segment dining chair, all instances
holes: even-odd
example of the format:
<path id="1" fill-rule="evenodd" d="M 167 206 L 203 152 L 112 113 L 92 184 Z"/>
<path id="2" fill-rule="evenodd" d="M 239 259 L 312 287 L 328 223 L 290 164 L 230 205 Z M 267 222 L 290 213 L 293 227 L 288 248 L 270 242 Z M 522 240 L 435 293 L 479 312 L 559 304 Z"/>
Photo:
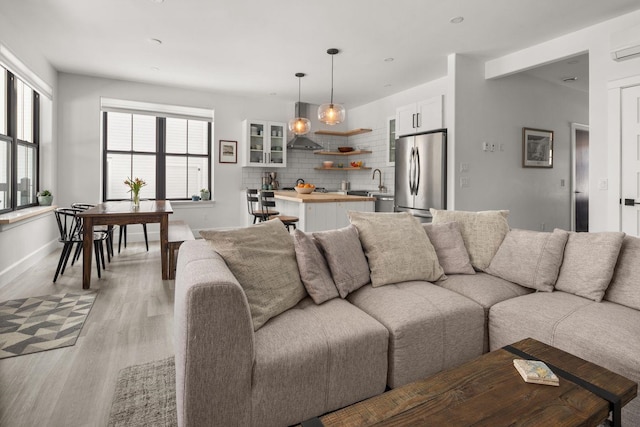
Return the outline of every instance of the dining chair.
<path id="1" fill-rule="evenodd" d="M 124 246 L 126 249 L 127 245 L 127 225 L 125 224 L 121 224 L 120 226 L 119 233 L 118 254 L 119 252 L 120 254 L 122 241 L 124 235 Z M 147 228 L 146 223 L 142 223 L 146 247 L 147 253 L 149 250 L 148 237 L 147 232 Z"/>
<path id="2" fill-rule="evenodd" d="M 114 229 L 112 225 L 106 226 L 101 225 L 99 226 L 94 226 L 94 232 L 101 232 L 107 234 L 105 241 L 107 248 L 107 256 L 109 263 L 114 254 L 113 249 L 113 239 Z M 81 203 L 73 203 L 70 207 L 84 210 L 82 211 L 95 207 L 95 204 Z M 73 258 L 72 259 L 72 266 L 77 259 L 78 259 L 81 252 L 81 248 L 80 244 L 77 248 Z"/>
<path id="3" fill-rule="evenodd" d="M 269 212 L 269 208 L 275 208 L 276 204 L 274 195 L 274 191 L 265 191 L 263 190 L 259 192 L 260 206 L 263 211 Z M 296 227 L 296 224 L 299 220 L 299 218 L 295 216 L 282 215 L 278 214 L 270 213 L 267 219 L 269 220 L 277 218 L 281 220 L 289 232 L 291 226 L 295 231 Z"/>
<path id="4" fill-rule="evenodd" d="M 265 209 L 262 208 L 260 203 L 259 192 L 257 189 L 247 189 L 247 200 L 248 210 L 249 214 L 253 216 L 253 225 L 256 221 L 261 222 L 267 220 L 274 215 L 279 215 L 279 212 L 275 210 Z"/>
<path id="5" fill-rule="evenodd" d="M 74 245 L 76 245 L 76 252 L 81 251 L 83 243 L 83 230 L 82 219 L 76 215 L 84 210 L 77 208 L 57 208 L 54 212 L 60 235 L 59 242 L 63 243 L 63 247 L 53 280 L 54 284 L 59 275 L 63 275 Z M 104 253 L 102 244 L 106 239 L 107 233 L 99 232 L 93 232 L 93 239 L 98 277 L 101 278 L 101 271 L 100 266 L 105 269 Z"/>

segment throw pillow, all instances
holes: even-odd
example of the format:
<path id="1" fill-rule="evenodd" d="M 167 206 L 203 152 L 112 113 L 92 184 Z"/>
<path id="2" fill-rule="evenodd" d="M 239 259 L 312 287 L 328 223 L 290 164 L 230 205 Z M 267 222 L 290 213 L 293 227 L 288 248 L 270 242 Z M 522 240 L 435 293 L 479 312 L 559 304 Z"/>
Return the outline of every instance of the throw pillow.
<path id="1" fill-rule="evenodd" d="M 463 239 L 473 267 L 478 270 L 483 271 L 487 268 L 509 230 L 507 219 L 509 212 L 505 210 L 495 211 L 465 212 L 467 211 L 451 211 L 430 209 L 433 219 L 434 224 L 453 221 L 458 222 Z"/>
<path id="2" fill-rule="evenodd" d="M 442 267 L 445 274 L 476 274 L 473 268 L 457 222 L 447 222 L 445 223 L 436 224 L 428 223 L 422 224 L 432 245 L 434 246 L 439 262 Z"/>
<path id="3" fill-rule="evenodd" d="M 606 292 L 604 299 L 613 302 L 638 310 L 640 310 L 640 238 L 626 235 L 623 241 L 620 254 L 611 283 Z"/>
<path id="4" fill-rule="evenodd" d="M 204 230 L 199 233 L 212 244 L 214 248 L 222 257 L 242 287 L 247 297 L 255 332 L 270 319 L 296 305 L 306 294 L 299 275 L 293 240 L 280 220 L 274 220 L 260 223 L 250 227 L 232 230 Z"/>
<path id="5" fill-rule="evenodd" d="M 414 280 L 436 281 L 444 275 L 443 270 L 438 261 L 435 249 L 429 240 L 425 231 L 417 219 L 407 213 L 377 213 L 348 211 L 350 222 L 356 227 L 369 264 L 371 275 L 371 282 L 373 287 Z"/>
<path id="6" fill-rule="evenodd" d="M 339 229 L 312 233 L 314 238 L 318 241 L 323 250 L 325 258 L 328 264 L 334 282 L 341 297 L 344 298 L 350 293 L 370 282 L 369 267 L 361 246 L 357 229 L 352 225 Z"/>
<path id="7" fill-rule="evenodd" d="M 625 234 L 621 232 L 609 232 L 579 233 L 571 232 L 565 248 L 564 257 L 555 289 L 600 302 L 611 280 Z"/>
<path id="8" fill-rule="evenodd" d="M 329 268 L 320 248 L 311 235 L 296 228 L 294 234 L 295 252 L 301 279 L 308 293 L 316 304 L 320 304 L 326 301 L 340 296 L 331 276 Z"/>
<path id="9" fill-rule="evenodd" d="M 516 229 L 509 231 L 485 272 L 523 286 L 541 291 L 552 292 L 557 279 L 569 233 L 565 230 L 555 229 L 552 233 Z"/>

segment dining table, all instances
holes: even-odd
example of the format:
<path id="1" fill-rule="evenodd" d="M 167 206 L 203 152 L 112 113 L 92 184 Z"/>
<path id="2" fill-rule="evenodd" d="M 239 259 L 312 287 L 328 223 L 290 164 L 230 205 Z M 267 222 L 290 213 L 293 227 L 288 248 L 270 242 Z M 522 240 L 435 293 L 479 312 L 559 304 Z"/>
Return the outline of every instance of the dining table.
<path id="1" fill-rule="evenodd" d="M 165 200 L 142 200 L 137 206 L 131 201 L 110 201 L 99 204 L 77 215 L 83 219 L 83 289 L 90 289 L 93 242 L 93 227 L 100 225 L 112 226 L 117 225 L 160 223 L 160 239 L 162 279 L 166 281 L 169 277 L 168 252 L 168 215 L 173 213 L 170 202 Z"/>

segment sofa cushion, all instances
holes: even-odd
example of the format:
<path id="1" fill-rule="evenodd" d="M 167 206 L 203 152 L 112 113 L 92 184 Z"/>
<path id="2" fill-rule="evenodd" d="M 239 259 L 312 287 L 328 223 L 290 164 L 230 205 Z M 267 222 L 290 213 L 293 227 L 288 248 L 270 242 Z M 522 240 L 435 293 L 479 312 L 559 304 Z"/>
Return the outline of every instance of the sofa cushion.
<path id="1" fill-rule="evenodd" d="M 554 287 L 563 258 L 563 254 L 568 235 L 567 231 L 556 229 L 551 233 L 516 229 L 509 231 L 486 271 L 491 274 L 532 289 L 549 292 L 553 291 Z"/>
<path id="2" fill-rule="evenodd" d="M 440 265 L 434 248 L 417 219 L 407 213 L 377 213 L 348 211 L 350 222 L 356 227 L 367 258 L 371 277 L 371 282 L 374 287 L 413 280 L 435 281 L 442 277 L 443 271 Z"/>
<path id="3" fill-rule="evenodd" d="M 321 250 L 312 235 L 297 229 L 294 232 L 295 252 L 301 279 L 308 293 L 316 304 L 320 304 L 326 301 L 339 296 L 338 291 L 332 278 L 331 273 Z"/>
<path id="4" fill-rule="evenodd" d="M 467 211 L 451 211 L 430 209 L 433 217 L 433 223 L 435 224 L 454 221 L 458 222 L 462 236 L 472 264 L 475 269 L 483 271 L 487 268 L 509 230 L 507 219 L 509 211 L 505 210 L 495 211 L 465 212 Z"/>
<path id="5" fill-rule="evenodd" d="M 389 331 L 389 355 L 388 386 L 394 388 L 424 378 L 445 369 L 457 366 L 482 354 L 482 344 L 484 325 L 484 316 L 482 307 L 469 299 L 436 285 L 419 280 L 374 288 L 368 284 L 349 296 L 348 300 L 384 325 Z"/>
<path id="6" fill-rule="evenodd" d="M 351 292 L 370 282 L 370 276 L 369 267 L 360 242 L 357 229 L 352 225 L 340 229 L 317 232 L 312 233 L 314 238 L 318 241 L 323 250 L 324 255 L 330 269 L 332 277 L 341 297 L 344 298 Z"/>
<path id="7" fill-rule="evenodd" d="M 595 303 L 591 300 L 568 293 L 557 291 L 552 293 L 538 292 L 503 301 L 492 306 L 489 313 L 489 329 L 490 349 L 494 350 L 529 337 L 548 344 L 553 345 L 556 326 L 568 316 L 584 307 Z"/>
<path id="8" fill-rule="evenodd" d="M 604 299 L 613 302 L 638 310 L 640 309 L 640 238 L 626 235 L 623 241 L 621 250 L 612 280 L 606 292 Z"/>
<path id="9" fill-rule="evenodd" d="M 317 306 L 307 297 L 293 308 L 272 319 L 265 326 L 255 333 L 255 362 L 253 370 L 253 425 L 291 425 L 310 418 L 348 405 L 381 393 L 385 390 L 387 371 L 388 332 L 381 324 L 345 300 L 333 299 Z"/>
<path id="10" fill-rule="evenodd" d="M 619 232 L 598 232 L 580 233 L 570 232 L 565 249 L 564 258 L 556 284 L 556 289 L 591 299 L 597 302 L 601 301 L 608 286 L 611 281 L 625 233 Z"/>
<path id="11" fill-rule="evenodd" d="M 430 240 L 434 247 L 440 264 L 443 268 L 444 274 L 476 274 L 471 264 L 469 256 L 457 222 L 446 222 L 436 224 L 428 223 L 422 224 Z"/>
<path id="12" fill-rule="evenodd" d="M 231 230 L 204 230 L 199 233 L 212 244 L 214 248 L 222 257 L 242 287 L 247 297 L 251 313 L 254 329 L 257 330 L 271 318 L 296 305 L 306 294 L 299 275 L 293 240 L 280 220 L 261 223 L 250 227 Z"/>

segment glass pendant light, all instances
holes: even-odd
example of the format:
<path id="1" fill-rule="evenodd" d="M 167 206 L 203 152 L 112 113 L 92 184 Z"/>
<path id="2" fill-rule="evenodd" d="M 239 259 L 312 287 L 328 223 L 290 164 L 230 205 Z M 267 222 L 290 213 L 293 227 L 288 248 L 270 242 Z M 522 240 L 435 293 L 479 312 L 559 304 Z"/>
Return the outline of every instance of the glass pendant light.
<path id="1" fill-rule="evenodd" d="M 296 104 L 296 117 L 292 119 L 288 122 L 288 130 L 296 135 L 303 135 L 309 133 L 311 127 L 311 123 L 309 119 L 301 117 L 300 116 L 299 106 L 300 102 L 300 92 L 301 78 L 305 76 L 305 74 L 299 72 L 294 75 L 299 78 L 299 97 L 298 104 Z"/>
<path id="2" fill-rule="evenodd" d="M 333 103 L 333 56 L 340 52 L 338 49 L 332 48 L 327 50 L 327 53 L 332 57 L 331 76 L 331 96 L 330 103 L 322 104 L 318 109 L 318 119 L 323 123 L 330 125 L 335 125 L 344 121 L 346 113 L 344 108 L 342 105 Z"/>

